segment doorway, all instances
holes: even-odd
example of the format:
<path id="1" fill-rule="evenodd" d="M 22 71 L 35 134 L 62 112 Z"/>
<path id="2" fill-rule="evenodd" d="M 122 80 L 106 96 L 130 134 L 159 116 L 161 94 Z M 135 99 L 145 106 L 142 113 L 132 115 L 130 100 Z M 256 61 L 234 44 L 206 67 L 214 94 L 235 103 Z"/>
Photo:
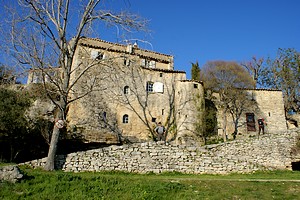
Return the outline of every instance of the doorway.
<path id="1" fill-rule="evenodd" d="M 248 131 L 250 131 L 255 132 L 256 130 L 255 121 L 255 117 L 254 113 L 246 113 L 247 130 Z"/>

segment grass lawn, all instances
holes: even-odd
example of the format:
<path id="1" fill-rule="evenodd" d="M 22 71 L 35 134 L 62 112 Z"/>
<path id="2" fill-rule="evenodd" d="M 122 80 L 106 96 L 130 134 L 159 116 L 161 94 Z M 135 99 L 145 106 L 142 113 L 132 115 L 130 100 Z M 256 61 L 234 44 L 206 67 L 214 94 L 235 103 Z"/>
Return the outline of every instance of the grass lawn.
<path id="1" fill-rule="evenodd" d="M 124 200 L 129 199 L 181 199 L 273 199 L 300 199 L 300 172 L 286 171 L 259 172 L 252 174 L 210 175 L 186 175 L 178 173 L 150 174 L 143 175 L 137 174 L 118 172 L 84 173 L 69 173 L 60 171 L 48 172 L 21 167 L 26 176 L 21 182 L 16 184 L 6 183 L 0 183 L 0 199 L 66 199 L 120 199 Z"/>

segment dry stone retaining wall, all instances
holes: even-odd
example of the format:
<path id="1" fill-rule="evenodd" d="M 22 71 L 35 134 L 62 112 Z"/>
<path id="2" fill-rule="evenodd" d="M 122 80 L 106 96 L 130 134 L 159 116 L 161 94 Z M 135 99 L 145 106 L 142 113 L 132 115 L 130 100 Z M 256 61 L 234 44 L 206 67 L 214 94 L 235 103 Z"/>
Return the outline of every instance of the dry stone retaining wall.
<path id="1" fill-rule="evenodd" d="M 57 168 L 67 171 L 79 172 L 86 171 L 99 171 L 112 170 L 134 172 L 143 173 L 152 172 L 156 173 L 176 171 L 186 173 L 197 173 L 222 174 L 235 172 L 240 173 L 247 173 L 259 170 L 291 169 L 291 165 L 292 159 L 290 151 L 296 141 L 297 131 L 289 132 L 284 133 L 271 135 L 271 134 L 264 135 L 259 138 L 254 138 L 246 140 L 239 140 L 226 143 L 198 147 L 192 146 L 180 146 L 162 142 L 137 143 L 132 145 L 114 146 L 82 152 L 73 153 L 66 155 L 59 155 L 57 161 Z M 36 167 L 45 165 L 45 159 L 41 159 L 25 163 Z"/>

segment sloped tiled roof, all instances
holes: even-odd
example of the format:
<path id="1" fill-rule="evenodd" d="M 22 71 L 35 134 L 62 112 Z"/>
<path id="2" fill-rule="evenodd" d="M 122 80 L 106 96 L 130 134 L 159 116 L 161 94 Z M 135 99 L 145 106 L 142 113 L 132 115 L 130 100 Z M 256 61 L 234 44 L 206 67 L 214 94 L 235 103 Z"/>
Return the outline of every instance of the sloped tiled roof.
<path id="1" fill-rule="evenodd" d="M 193 80 L 180 80 L 180 82 L 191 82 L 198 83 L 203 85 L 203 81 Z"/>
<path id="2" fill-rule="evenodd" d="M 236 89 L 247 90 L 262 91 L 282 91 L 282 90 L 271 88 L 254 88 L 256 89 L 252 88 L 253 89 L 249 88 L 238 88 Z"/>
<path id="3" fill-rule="evenodd" d="M 153 68 L 141 67 L 141 68 L 151 71 L 157 71 L 167 73 L 187 73 L 184 71 L 175 70 L 167 69 Z"/>
<path id="4" fill-rule="evenodd" d="M 86 46 L 91 48 L 100 49 L 104 49 L 104 50 L 117 52 L 124 53 L 130 53 L 125 50 L 127 50 L 127 46 L 121 44 L 109 42 L 103 40 L 92 38 L 81 38 L 79 42 L 79 45 Z M 134 51 L 133 54 L 136 55 L 137 55 L 143 58 L 150 58 L 164 63 L 168 63 L 172 62 L 173 56 L 156 52 L 138 48 L 139 47 L 133 47 Z"/>

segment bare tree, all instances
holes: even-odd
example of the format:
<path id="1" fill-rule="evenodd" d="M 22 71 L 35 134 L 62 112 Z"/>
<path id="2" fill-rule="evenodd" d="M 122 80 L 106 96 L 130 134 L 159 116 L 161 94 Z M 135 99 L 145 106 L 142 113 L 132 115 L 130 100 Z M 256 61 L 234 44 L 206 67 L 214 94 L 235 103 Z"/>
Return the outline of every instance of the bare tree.
<path id="1" fill-rule="evenodd" d="M 8 84 L 12 84 L 16 83 L 16 74 L 14 70 L 10 67 L 4 65 L 0 63 L 0 85 Z"/>
<path id="2" fill-rule="evenodd" d="M 249 110 L 250 108 L 254 108 L 256 105 L 256 101 L 254 101 L 252 96 L 252 92 L 247 93 L 249 92 L 248 91 L 244 89 L 232 88 L 228 88 L 228 90 L 225 97 L 228 103 L 226 108 L 230 114 L 231 115 L 234 126 L 234 132 L 232 133 L 234 138 L 235 140 L 235 138 L 238 133 L 238 128 L 243 125 L 245 124 L 241 123 L 240 122 L 240 121 L 242 114 Z"/>
<path id="3" fill-rule="evenodd" d="M 151 121 L 159 116 L 159 120 L 163 120 L 163 123 L 166 127 L 166 131 L 167 135 L 164 137 L 169 137 L 170 140 L 174 140 L 177 134 L 177 130 L 181 124 L 176 124 L 176 113 L 180 112 L 184 108 L 186 103 L 191 103 L 192 97 L 188 102 L 186 101 L 175 108 L 175 99 L 176 81 L 181 80 L 180 76 L 175 76 L 179 74 L 170 72 L 165 74 L 163 77 L 159 78 L 161 73 L 160 69 L 152 69 L 140 66 L 140 59 L 130 59 L 130 66 L 123 66 L 120 62 L 114 64 L 114 71 L 111 71 L 107 83 L 112 83 L 113 85 L 109 86 L 106 92 L 106 96 L 112 101 L 114 101 L 131 111 L 146 128 L 149 132 L 152 139 L 155 139 L 156 135 L 154 130 L 156 121 Z M 147 91 L 147 84 L 149 83 L 153 84 L 158 80 L 160 80 L 163 85 L 163 92 L 159 93 L 151 91 Z M 164 110 L 157 110 L 158 107 L 164 107 Z"/>
<path id="4" fill-rule="evenodd" d="M 111 10 L 105 10 L 104 5 L 101 0 L 85 0 L 81 1 L 59 0 L 19 0 L 17 10 L 11 10 L 11 32 L 10 38 L 12 46 L 11 51 L 20 65 L 40 69 L 44 78 L 47 77 L 51 83 L 55 85 L 56 89 L 60 96 L 60 100 L 50 99 L 58 108 L 55 118 L 56 122 L 60 120 L 65 121 L 69 104 L 83 97 L 92 91 L 95 83 L 95 78 L 91 78 L 91 80 L 83 93 L 75 95 L 73 89 L 76 84 L 88 70 L 96 65 L 96 63 L 74 63 L 77 47 L 82 36 L 91 31 L 94 23 L 103 22 L 111 26 L 117 26 L 125 31 L 144 30 L 147 22 L 136 15 L 125 12 L 115 13 Z M 53 170 L 57 144 L 60 133 L 60 125 L 56 124 L 53 129 L 45 170 Z M 60 76 L 53 76 L 48 69 L 60 67 Z M 79 66 L 82 70 L 75 78 L 71 78 Z M 73 70 L 72 66 L 78 67 Z M 76 10 L 80 12 L 77 16 Z M 46 91 L 47 86 L 44 84 Z"/>
<path id="5" fill-rule="evenodd" d="M 245 67 L 252 76 L 255 83 L 255 84 L 254 90 L 257 86 L 257 83 L 259 79 L 262 75 L 263 66 L 264 62 L 264 59 L 262 58 L 257 59 L 255 56 L 253 56 L 251 61 L 242 63 L 241 65 Z"/>
<path id="6" fill-rule="evenodd" d="M 232 115 L 235 126 L 235 132 L 237 132 L 238 124 L 238 120 L 242 112 L 248 104 L 245 104 L 246 98 L 246 93 L 243 92 L 243 90 L 238 91 L 237 88 L 245 89 L 249 89 L 253 87 L 253 81 L 251 77 L 247 71 L 243 67 L 239 65 L 235 62 L 217 61 L 207 62 L 202 71 L 203 78 L 206 84 L 206 88 L 215 92 L 218 96 L 216 103 L 222 109 L 223 123 L 223 138 L 225 142 L 227 138 L 226 136 L 227 122 L 227 114 L 229 111 Z"/>
<path id="7" fill-rule="evenodd" d="M 284 99 L 285 106 L 285 110 L 286 114 L 290 113 L 300 113 L 300 87 L 299 83 L 300 79 L 300 53 L 295 50 L 296 49 L 291 48 L 283 49 L 279 48 L 277 52 L 277 56 L 273 59 L 269 58 L 267 61 L 267 66 L 263 72 L 263 84 L 267 87 L 275 88 L 281 90 L 282 90 Z"/>

